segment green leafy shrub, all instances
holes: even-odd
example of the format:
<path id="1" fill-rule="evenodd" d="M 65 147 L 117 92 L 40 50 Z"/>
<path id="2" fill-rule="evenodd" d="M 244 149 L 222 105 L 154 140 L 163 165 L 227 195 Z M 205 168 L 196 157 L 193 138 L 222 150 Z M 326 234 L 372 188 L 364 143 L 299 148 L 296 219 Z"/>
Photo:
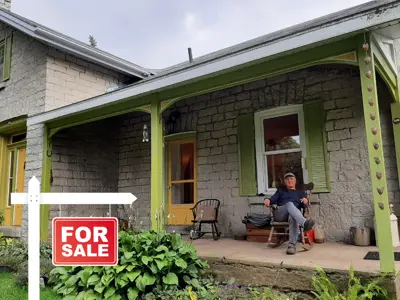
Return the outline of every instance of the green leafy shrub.
<path id="1" fill-rule="evenodd" d="M 19 241 L 15 239 L 11 239 L 2 247 L 0 247 L 0 265 L 8 267 L 10 271 L 14 272 L 14 275 L 17 282 L 22 285 L 27 285 L 28 279 L 28 248 L 26 243 Z M 47 279 L 49 276 L 50 272 L 54 267 L 52 264 L 52 249 L 50 243 L 41 243 L 40 247 L 41 271 L 41 276 Z"/>
<path id="2" fill-rule="evenodd" d="M 355 277 L 354 270 L 353 266 L 351 266 L 349 272 L 348 290 L 343 293 L 340 293 L 336 285 L 330 281 L 326 274 L 322 268 L 317 267 L 317 269 L 319 276 L 313 278 L 313 285 L 316 291 L 317 292 L 311 292 L 320 300 L 349 300 L 372 299 L 390 299 L 387 292 L 380 284 L 383 278 L 383 277 L 368 283 L 362 284 L 359 278 Z"/>
<path id="3" fill-rule="evenodd" d="M 97 267 L 57 267 L 51 273 L 50 282 L 54 285 L 53 289 L 59 294 L 65 296 L 65 299 L 127 299 L 132 300 L 149 293 L 153 290 L 165 290 L 175 287 L 181 290 L 191 286 L 200 288 L 199 278 L 208 265 L 197 257 L 196 251 L 193 245 L 185 243 L 181 236 L 164 232 L 156 233 L 151 231 L 139 233 L 121 231 L 119 235 L 119 262 L 117 266 Z"/>

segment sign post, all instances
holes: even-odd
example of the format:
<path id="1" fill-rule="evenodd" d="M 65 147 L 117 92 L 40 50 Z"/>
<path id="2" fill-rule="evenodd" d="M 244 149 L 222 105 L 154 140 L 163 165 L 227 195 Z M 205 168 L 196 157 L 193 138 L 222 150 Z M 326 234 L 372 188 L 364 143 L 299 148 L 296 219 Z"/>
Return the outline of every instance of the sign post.
<path id="1" fill-rule="evenodd" d="M 137 199 L 133 194 L 129 193 L 40 193 L 40 182 L 36 177 L 32 177 L 28 184 L 28 193 L 11 193 L 11 205 L 22 204 L 28 205 L 28 275 L 29 279 L 28 284 L 28 300 L 40 300 L 40 205 L 45 204 L 70 204 L 81 205 L 88 204 L 92 205 L 97 204 L 121 204 L 130 205 Z M 108 237 L 103 228 L 101 232 L 97 231 L 97 237 L 105 241 Z M 82 232 L 78 239 L 83 240 L 88 238 Z M 88 218 L 91 219 L 104 219 L 104 221 L 115 218 Z M 101 246 L 101 253 L 104 253 L 105 246 Z M 91 229 L 83 229 L 87 233 Z M 70 232 L 66 230 L 68 236 Z M 118 258 L 118 249 L 116 253 Z M 118 239 L 118 235 L 114 238 Z"/>

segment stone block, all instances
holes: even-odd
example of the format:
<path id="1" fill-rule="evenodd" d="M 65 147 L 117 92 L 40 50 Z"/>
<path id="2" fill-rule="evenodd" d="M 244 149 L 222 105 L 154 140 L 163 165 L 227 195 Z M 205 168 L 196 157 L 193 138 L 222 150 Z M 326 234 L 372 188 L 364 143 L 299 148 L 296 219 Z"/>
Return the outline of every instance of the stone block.
<path id="1" fill-rule="evenodd" d="M 218 122 L 214 123 L 214 130 L 219 130 L 228 128 L 233 127 L 233 120 L 224 120 L 226 121 Z"/>
<path id="2" fill-rule="evenodd" d="M 352 128 L 351 131 L 351 137 L 354 138 L 361 137 L 365 137 L 366 131 L 365 133 L 365 128 L 358 127 L 356 128 Z"/>
<path id="3" fill-rule="evenodd" d="M 221 112 L 221 114 L 217 114 L 212 116 L 212 122 L 219 122 L 224 120 L 224 116 Z M 218 130 L 218 128 L 215 128 L 215 130 Z M 215 124 L 219 124 L 217 123 L 214 124 L 215 127 Z"/>
<path id="4" fill-rule="evenodd" d="M 209 156 L 210 154 L 210 149 L 208 148 L 204 148 L 206 149 L 202 149 L 198 150 L 198 154 L 199 158 L 201 156 Z"/>
<path id="5" fill-rule="evenodd" d="M 346 139 L 348 140 L 344 140 L 340 141 L 341 149 L 343 150 L 356 149 L 356 144 L 355 144 L 353 139 Z"/>
<path id="6" fill-rule="evenodd" d="M 218 146 L 218 140 L 216 139 L 210 139 L 212 140 L 207 140 L 207 147 L 214 147 Z"/>
<path id="7" fill-rule="evenodd" d="M 218 139 L 218 144 L 219 146 L 228 145 L 229 143 L 229 137 L 225 137 L 227 136 L 223 137 L 222 137 Z"/>
<path id="8" fill-rule="evenodd" d="M 203 140 L 207 140 L 211 138 L 211 133 L 209 132 L 205 132 L 203 133 L 199 133 L 198 135 L 198 139 L 199 141 Z"/>
<path id="9" fill-rule="evenodd" d="M 335 103 L 335 101 L 334 100 L 330 100 L 328 101 L 324 101 L 323 106 L 324 106 L 324 110 L 331 110 L 336 108 Z"/>
<path id="10" fill-rule="evenodd" d="M 240 102 L 245 102 L 244 100 L 249 100 L 250 98 L 250 92 L 246 91 L 248 92 L 242 92 L 237 94 L 236 97 L 236 101 L 235 105 L 236 104 Z M 250 103 L 251 106 L 251 101 L 246 101 L 249 103 Z M 235 106 L 236 108 L 236 105 Z"/>
<path id="11" fill-rule="evenodd" d="M 225 165 L 225 163 L 220 163 L 212 165 L 212 170 L 215 172 L 222 171 L 226 170 Z"/>
<path id="12" fill-rule="evenodd" d="M 220 130 L 211 132 L 211 137 L 214 139 L 220 138 L 226 136 L 226 132 L 225 129 Z"/>
<path id="13" fill-rule="evenodd" d="M 334 125 L 333 121 L 329 121 L 325 122 L 325 129 L 326 131 L 330 131 L 334 130 Z"/>
<path id="14" fill-rule="evenodd" d="M 336 151 L 340 150 L 340 141 L 334 141 L 332 142 L 327 142 L 327 150 L 330 151 Z"/>
<path id="15" fill-rule="evenodd" d="M 220 105 L 218 108 L 218 113 L 220 113 L 233 112 L 234 110 L 234 103 L 229 103 L 231 104 Z"/>
<path id="16" fill-rule="evenodd" d="M 225 154 L 222 154 L 220 155 L 209 156 L 208 159 L 208 163 L 210 164 L 223 163 L 227 162 L 227 155 Z"/>
<path id="17" fill-rule="evenodd" d="M 229 154 L 230 153 L 236 153 L 238 152 L 238 148 L 237 144 L 233 144 L 231 145 L 227 145 L 223 146 L 223 153 Z"/>
<path id="18" fill-rule="evenodd" d="M 332 110 L 328 111 L 326 117 L 327 120 L 335 120 L 339 119 L 352 118 L 353 116 L 353 112 L 351 108 L 342 108 L 344 109 L 340 109 Z"/>
<path id="19" fill-rule="evenodd" d="M 206 117 L 206 116 L 210 116 L 214 115 L 218 113 L 217 111 L 217 107 L 209 107 L 211 108 L 207 108 L 199 111 L 199 118 Z"/>
<path id="20" fill-rule="evenodd" d="M 350 131 L 349 129 L 343 129 L 341 130 L 337 130 L 328 132 L 328 140 L 331 141 L 336 141 L 341 140 L 350 139 L 351 136 Z"/>
<path id="21" fill-rule="evenodd" d="M 228 136 L 232 135 L 236 135 L 237 133 L 237 128 L 235 127 L 233 128 L 227 128 L 226 131 L 226 135 Z"/>
<path id="22" fill-rule="evenodd" d="M 351 119 L 343 119 L 336 121 L 335 122 L 335 129 L 353 128 L 358 126 L 358 121 L 355 119 L 353 118 L 349 118 Z"/>
<path id="23" fill-rule="evenodd" d="M 242 100 L 244 101 L 237 100 L 235 103 L 235 109 L 238 110 L 244 109 L 246 108 L 250 108 L 252 107 L 252 103 L 251 100 Z"/>
<path id="24" fill-rule="evenodd" d="M 211 148 L 211 155 L 215 155 L 222 154 L 222 147 L 215 147 Z"/>
<path id="25" fill-rule="evenodd" d="M 229 144 L 237 144 L 237 139 L 236 135 L 231 135 L 233 136 L 229 136 Z"/>
<path id="26" fill-rule="evenodd" d="M 211 123 L 212 119 L 212 117 L 211 116 L 208 116 L 204 117 L 199 117 L 198 122 L 199 125 Z"/>
<path id="27" fill-rule="evenodd" d="M 336 106 L 337 108 L 341 108 L 350 107 L 356 102 L 356 98 L 352 97 L 348 98 L 337 99 L 335 100 Z"/>

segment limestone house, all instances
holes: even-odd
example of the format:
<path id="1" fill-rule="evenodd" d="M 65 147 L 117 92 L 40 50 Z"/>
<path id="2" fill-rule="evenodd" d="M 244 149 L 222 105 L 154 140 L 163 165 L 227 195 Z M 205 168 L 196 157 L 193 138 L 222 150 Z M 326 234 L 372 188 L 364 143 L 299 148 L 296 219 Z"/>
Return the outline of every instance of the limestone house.
<path id="1" fill-rule="evenodd" d="M 372 1 L 365 4 L 275 32 L 163 70 L 148 70 L 98 50 L 2 9 L 0 13 L 3 42 L 3 80 L 0 93 L 1 175 L 1 205 L 6 211 L 6 224 L 10 231 L 26 236 L 26 208 L 9 206 L 9 191 L 22 191 L 32 176 L 40 177 L 43 192 L 132 192 L 138 199 L 136 203 L 137 219 L 142 225 L 157 229 L 156 218 L 164 225 L 189 225 L 191 220 L 190 208 L 201 199 L 216 198 L 221 201 L 219 228 L 226 237 L 246 231 L 241 219 L 268 195 L 274 192 L 286 171 L 293 171 L 302 182 L 314 182 L 312 213 L 331 241 L 348 242 L 350 226 L 373 226 L 376 217 L 382 271 L 394 270 L 389 217 L 389 203 L 393 203 L 396 213 L 400 213 L 399 165 L 400 159 L 400 102 L 398 66 L 400 29 L 400 1 Z M 62 216 L 104 216 L 109 207 L 62 206 Z M 42 239 L 49 239 L 50 219 L 60 213 L 59 206 L 42 208 Z M 143 141 L 143 135 L 149 133 L 149 142 Z M 119 212 L 113 207 L 113 215 Z"/>

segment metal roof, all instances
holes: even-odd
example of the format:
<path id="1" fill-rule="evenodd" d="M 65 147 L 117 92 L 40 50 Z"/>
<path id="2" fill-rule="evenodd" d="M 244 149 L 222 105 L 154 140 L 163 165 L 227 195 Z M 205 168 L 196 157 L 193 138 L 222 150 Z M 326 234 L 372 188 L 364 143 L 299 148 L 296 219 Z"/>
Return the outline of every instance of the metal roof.
<path id="1" fill-rule="evenodd" d="M 12 12 L 6 9 L 0 8 L 0 20 L 8 25 L 17 29 L 32 37 L 56 48 L 101 65 L 128 75 L 132 75 L 140 78 L 144 78 L 154 74 L 154 70 L 150 70 L 108 53 L 97 48 L 91 46 L 65 35 Z"/>
<path id="2" fill-rule="evenodd" d="M 266 35 L 195 59 L 191 62 L 182 63 L 163 70 L 148 78 L 113 92 L 105 94 L 40 114 L 28 118 L 28 125 L 43 123 L 56 119 L 86 111 L 129 98 L 157 91 L 186 82 L 192 81 L 225 70 L 266 58 L 287 53 L 291 53 L 302 50 L 312 45 L 322 44 L 345 37 L 351 34 L 356 34 L 365 30 L 372 30 L 400 22 L 400 0 L 382 0 L 368 2 L 364 4 L 319 18 Z"/>

